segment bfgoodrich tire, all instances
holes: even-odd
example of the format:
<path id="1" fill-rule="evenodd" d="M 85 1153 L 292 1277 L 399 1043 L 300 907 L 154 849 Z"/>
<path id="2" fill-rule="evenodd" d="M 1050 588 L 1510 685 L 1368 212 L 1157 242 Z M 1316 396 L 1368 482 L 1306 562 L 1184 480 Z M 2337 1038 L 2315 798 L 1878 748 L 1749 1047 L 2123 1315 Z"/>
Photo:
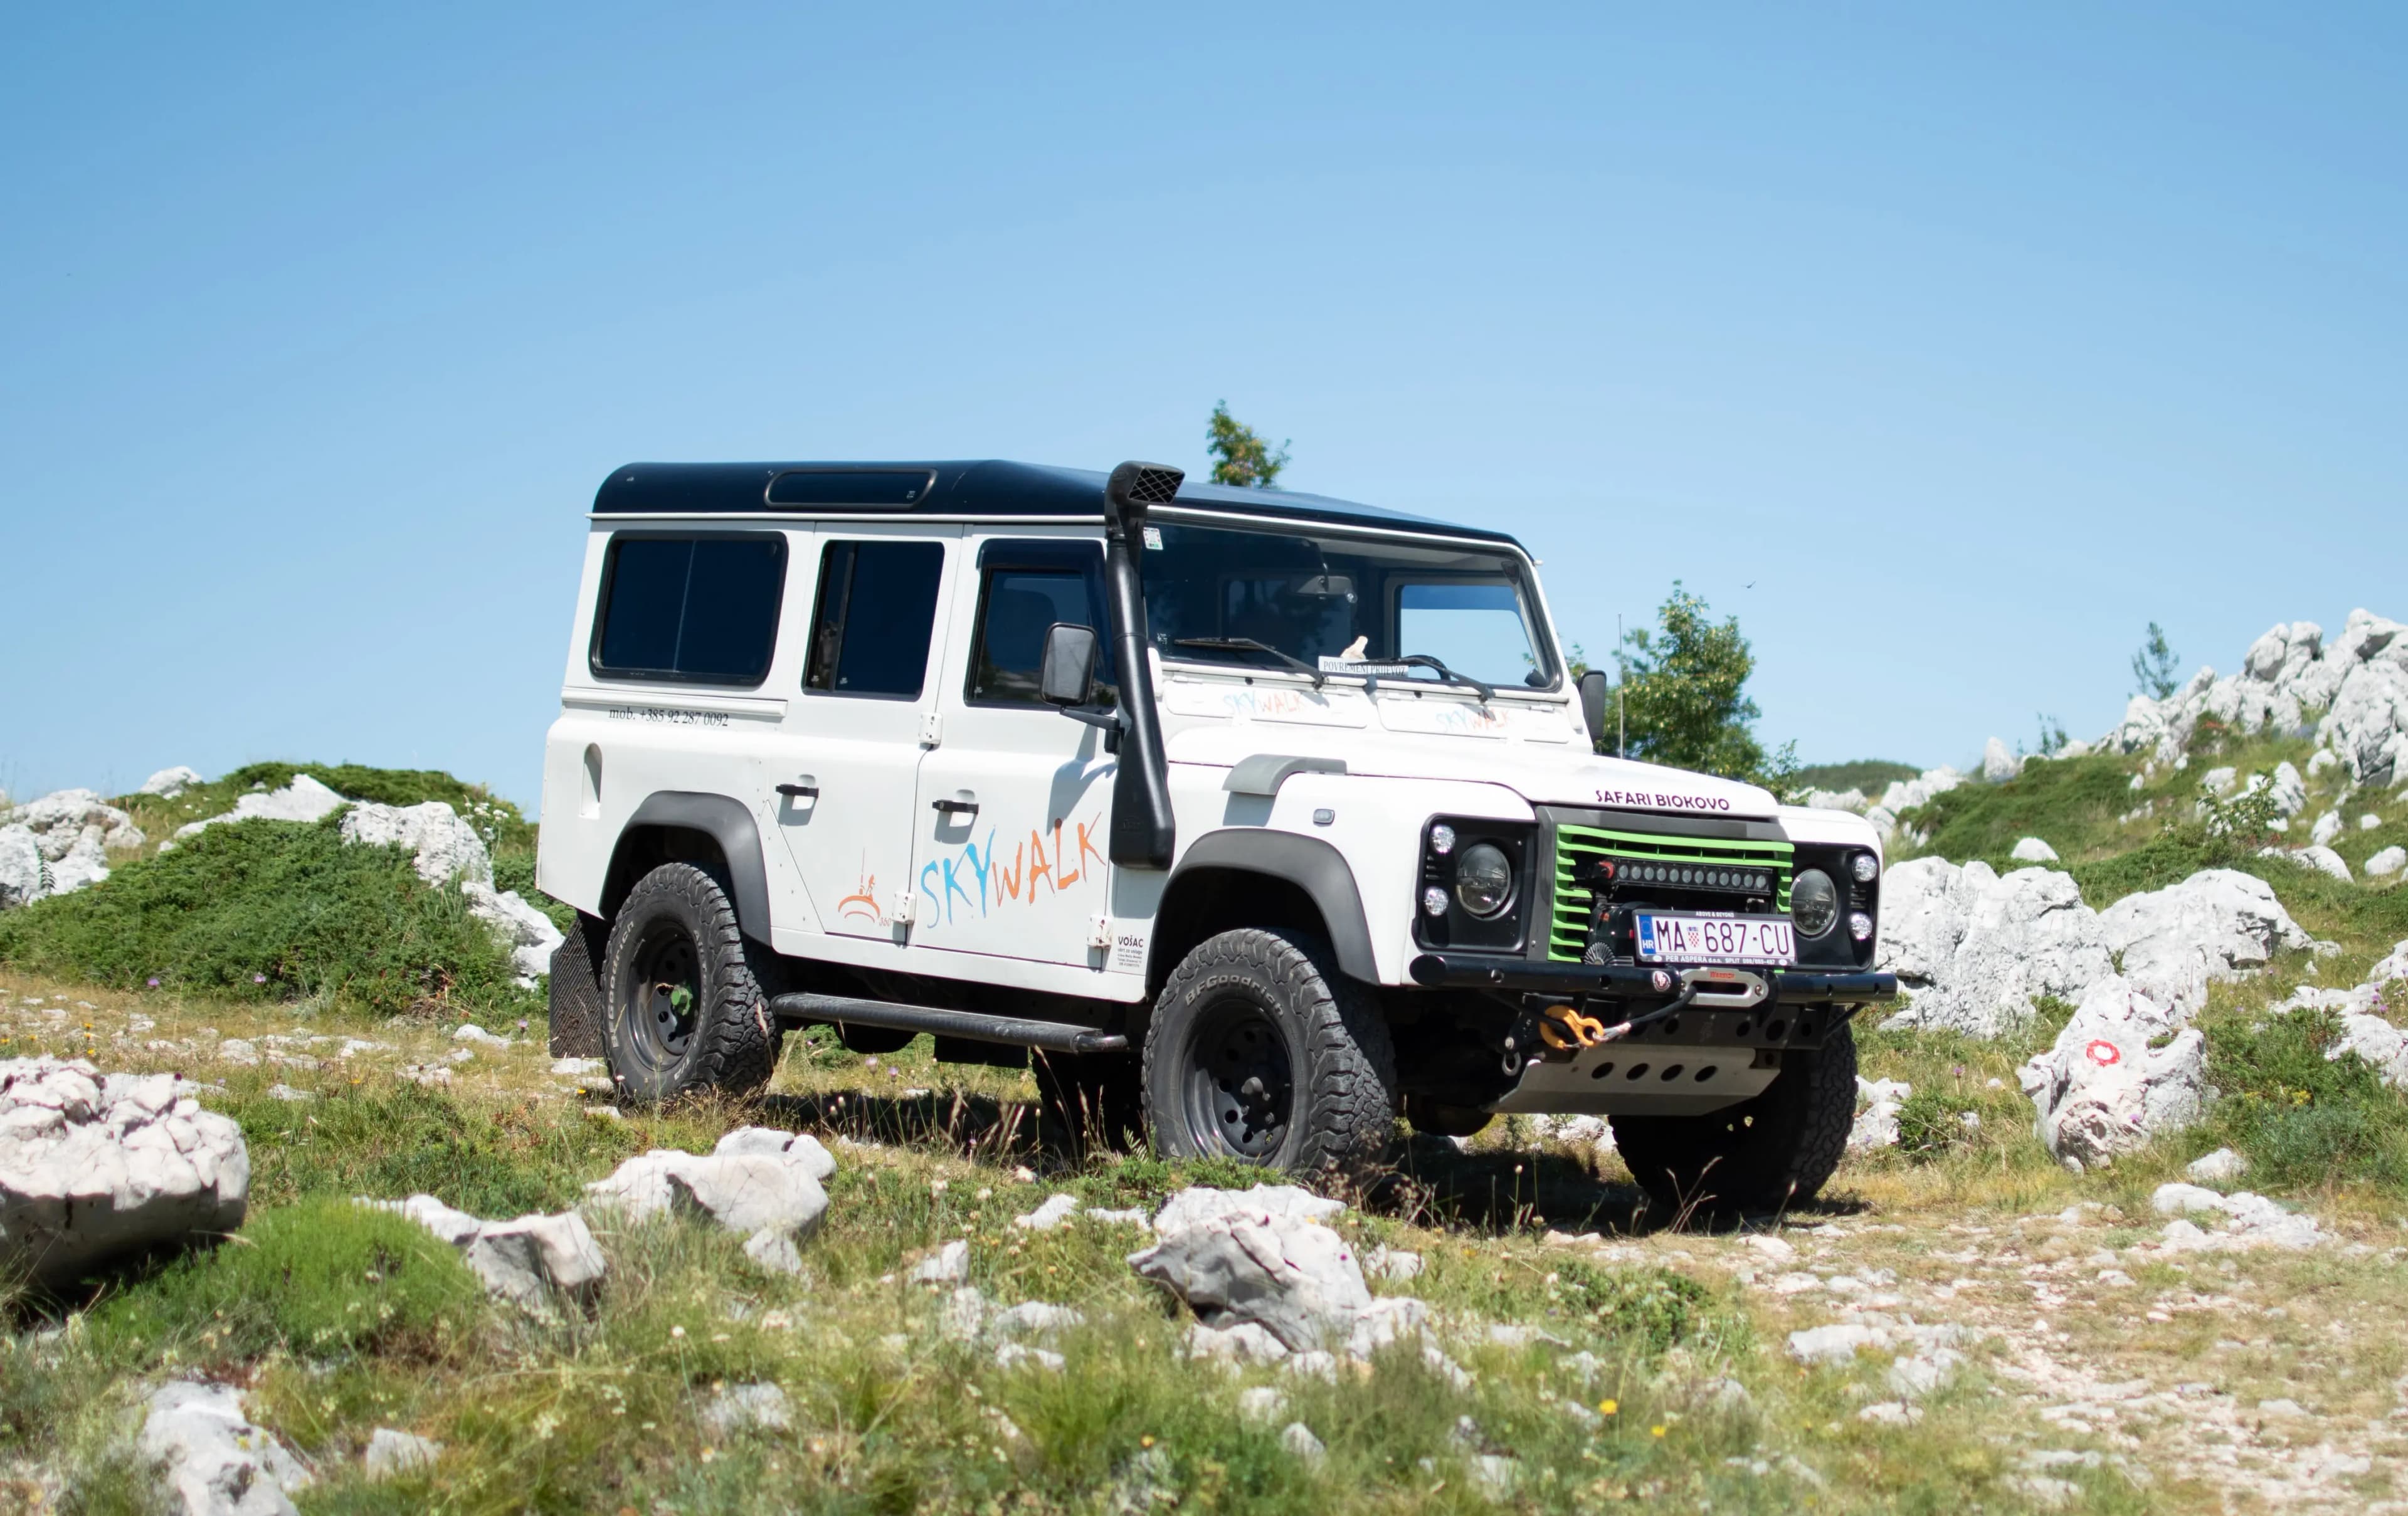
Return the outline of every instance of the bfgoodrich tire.
<path id="1" fill-rule="evenodd" d="M 1828 1035 L 1819 1051 L 1785 1053 L 1783 1071 L 1759 1095 L 1730 1108 L 1700 1117 L 1614 1116 L 1610 1119 L 1619 1153 L 1656 1208 L 1675 1217 L 1684 1209 L 1756 1215 L 1808 1201 L 1819 1193 L 1842 1158 L 1854 1114 L 1857 1061 L 1851 1026 L 1843 1022 Z"/>
<path id="2" fill-rule="evenodd" d="M 1157 1000 L 1142 1050 L 1146 1116 L 1155 1149 L 1171 1157 L 1232 1157 L 1292 1174 L 1354 1169 L 1379 1157 L 1395 1132 L 1395 1064 L 1387 1030 L 1367 993 L 1338 971 L 1328 946 L 1307 935 L 1281 930 L 1241 929 L 1220 934 L 1197 947 L 1175 969 Z"/>
<path id="3" fill-rule="evenodd" d="M 607 1058 L 622 1100 L 651 1105 L 691 1091 L 713 1089 L 741 1094 L 760 1089 L 774 1070 L 781 1037 L 767 1005 L 775 976 L 775 957 L 744 937 L 726 893 L 710 874 L 689 864 L 674 863 L 658 866 L 638 882 L 620 908 L 611 929 L 602 974 L 602 1029 Z"/>

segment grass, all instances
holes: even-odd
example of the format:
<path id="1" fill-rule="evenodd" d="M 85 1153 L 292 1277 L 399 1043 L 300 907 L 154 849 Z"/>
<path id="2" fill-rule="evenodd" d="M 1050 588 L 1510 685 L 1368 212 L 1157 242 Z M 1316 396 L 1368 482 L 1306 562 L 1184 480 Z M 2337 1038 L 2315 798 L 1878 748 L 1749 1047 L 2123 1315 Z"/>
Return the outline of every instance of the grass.
<path id="1" fill-rule="evenodd" d="M 402 850 L 346 844 L 330 818 L 310 825 L 256 821 L 211 826 L 173 850 L 123 865 L 101 884 L 0 915 L 0 961 L 24 971 L 71 977 L 115 988 L 190 989 L 243 1000 L 337 999 L 375 1013 L 523 1013 L 539 1003 L 516 986 L 510 957 L 457 891 L 426 886 Z"/>
<path id="2" fill-rule="evenodd" d="M 76 1312 L 21 1299 L 0 1351 L 0 1468 L 37 1466 L 64 1475 L 82 1510 L 149 1509 L 122 1434 L 143 1385 L 194 1371 L 247 1384 L 251 1410 L 320 1470 L 304 1511 L 1104 1510 L 1167 1507 L 1310 1512 L 1598 1509 L 1628 1502 L 1729 1511 L 1935 1509 L 1971 1499 L 2000 1512 L 2030 1509 L 1994 1441 L 2001 1407 L 1977 1393 L 1942 1398 L 1912 1434 L 1855 1422 L 1857 1375 L 1796 1373 L 1742 1294 L 1689 1262 L 1678 1236 L 1628 1259 L 1574 1254 L 1541 1243 L 1535 1213 L 1518 1207 L 1357 1205 L 1339 1223 L 1359 1251 L 1383 1243 L 1422 1252 L 1422 1276 L 1374 1289 L 1423 1297 L 1471 1382 L 1460 1387 L 1405 1350 L 1325 1381 L 1181 1358 L 1186 1310 L 1129 1270 L 1133 1228 L 1082 1221 L 1041 1235 L 1010 1224 L 1054 1189 L 1077 1190 L 1093 1205 L 1150 1205 L 1198 1178 L 1242 1186 L 1256 1171 L 1118 1154 L 1078 1162 L 1025 1142 L 1025 1074 L 928 1064 L 924 1044 L 871 1060 L 797 1037 L 766 1100 L 596 1120 L 566 1094 L 538 1045 L 480 1051 L 445 1089 L 396 1079 L 398 1063 L 440 1056 L 439 1030 L 363 1024 L 348 1029 L 394 1047 L 316 1067 L 208 1067 L 207 1103 L 242 1123 L 254 1164 L 253 1216 L 235 1240 L 129 1279 Z M 486 1302 L 445 1249 L 401 1219 L 352 1207 L 349 1196 L 429 1191 L 485 1216 L 563 1206 L 627 1154 L 664 1145 L 703 1151 L 733 1124 L 809 1119 L 829 1134 L 839 1162 L 826 1226 L 806 1244 L 804 1278 L 763 1274 L 730 1237 L 685 1221 L 597 1228 L 611 1268 L 592 1317 L 538 1323 Z M 1067 1361 L 1060 1374 L 998 1366 L 992 1347 L 946 1336 L 939 1292 L 898 1281 L 910 1264 L 956 1237 L 970 1243 L 970 1280 L 998 1303 L 1039 1298 L 1075 1306 L 1087 1320 L 1050 1343 Z M 191 1065 L 202 1023 L 257 1040 L 289 1013 L 273 1005 L 183 993 L 108 996 L 88 1014 L 101 1037 L 131 1012 L 167 1051 L 145 1054 L 126 1032 L 111 1065 Z M 766 1381 L 785 1389 L 792 1419 L 784 1431 L 717 1433 L 701 1415 L 723 1385 Z M 402 1427 L 445 1445 L 433 1474 L 370 1485 L 358 1457 L 377 1426 Z M 1287 1405 L 1267 1424 L 1240 1414 L 1240 1391 L 1279 1387 Z M 1539 1155 L 1487 1149 L 1457 1160 L 1470 1176 L 1540 1161 Z M 1288 1420 L 1308 1423 L 1328 1453 L 1308 1464 L 1278 1442 Z M 2148 1499 L 2112 1480 L 2077 1509 L 2147 1509 Z M 1511 1494 L 1484 1490 L 1473 1459 L 1493 1452 L 1513 1461 Z M 1485 1324 L 1533 1326 L 1554 1340 L 1490 1341 Z M 294 1104 L 268 1095 L 270 1082 L 298 1084 L 317 1098 Z M 10 1009 L 49 983 L 10 979 Z M 344 1032 L 339 1008 L 308 1025 Z M 1726 1376 L 1747 1393 L 1718 1401 Z"/>

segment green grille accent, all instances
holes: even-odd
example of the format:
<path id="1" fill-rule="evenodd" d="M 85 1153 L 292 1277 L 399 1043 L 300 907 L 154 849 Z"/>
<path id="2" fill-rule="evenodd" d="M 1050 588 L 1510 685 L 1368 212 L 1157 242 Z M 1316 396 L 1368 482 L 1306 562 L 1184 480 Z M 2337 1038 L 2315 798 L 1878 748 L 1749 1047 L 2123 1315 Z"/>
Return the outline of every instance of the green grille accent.
<path id="1" fill-rule="evenodd" d="M 1570 882 L 1575 865 L 1595 858 L 1770 868 L 1777 884 L 1776 910 L 1787 911 L 1794 847 L 1786 841 L 1727 841 L 1564 825 L 1556 829 L 1552 918 L 1549 949 L 1552 960 L 1578 962 L 1585 948 L 1594 902 L 1592 893 Z"/>

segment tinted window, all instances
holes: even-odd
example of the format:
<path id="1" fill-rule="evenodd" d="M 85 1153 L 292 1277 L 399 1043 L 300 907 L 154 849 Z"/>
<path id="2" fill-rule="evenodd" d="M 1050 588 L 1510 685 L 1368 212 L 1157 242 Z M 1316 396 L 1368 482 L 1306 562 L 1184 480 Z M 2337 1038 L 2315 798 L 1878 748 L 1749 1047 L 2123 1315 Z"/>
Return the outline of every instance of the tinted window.
<path id="1" fill-rule="evenodd" d="M 597 675 L 715 683 L 756 683 L 767 674 L 774 647 L 784 566 L 784 538 L 775 535 L 675 536 L 623 535 L 613 539 L 606 561 L 602 602 L 591 662 Z"/>
<path id="2" fill-rule="evenodd" d="M 808 688 L 850 694 L 917 697 L 923 689 L 942 570 L 943 547 L 933 542 L 829 542 L 824 553 L 811 651 L 805 678 Z"/>
<path id="3" fill-rule="evenodd" d="M 1101 643 L 1097 664 L 1100 705 L 1113 704 L 1109 641 L 1104 639 L 1099 578 L 1073 568 L 1003 566 L 987 569 L 968 694 L 974 701 L 1039 704 L 1041 656 L 1047 630 L 1057 622 L 1090 626 L 1097 631 Z"/>

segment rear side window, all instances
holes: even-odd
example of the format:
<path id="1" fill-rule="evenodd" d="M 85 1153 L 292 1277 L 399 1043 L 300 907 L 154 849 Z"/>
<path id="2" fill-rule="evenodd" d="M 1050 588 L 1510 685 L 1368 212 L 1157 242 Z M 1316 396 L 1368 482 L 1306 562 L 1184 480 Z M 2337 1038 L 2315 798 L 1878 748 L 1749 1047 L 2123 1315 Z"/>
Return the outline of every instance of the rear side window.
<path id="1" fill-rule="evenodd" d="M 613 538 L 606 559 L 600 607 L 590 661 L 595 674 L 606 677 L 742 685 L 758 684 L 767 675 L 774 649 L 785 565 L 785 539 L 779 534 L 683 536 L 621 534 Z"/>
<path id="2" fill-rule="evenodd" d="M 943 567 L 943 546 L 933 542 L 874 540 L 828 542 L 822 562 L 811 649 L 806 670 L 805 687 L 835 694 L 917 699 L 924 686 Z"/>

